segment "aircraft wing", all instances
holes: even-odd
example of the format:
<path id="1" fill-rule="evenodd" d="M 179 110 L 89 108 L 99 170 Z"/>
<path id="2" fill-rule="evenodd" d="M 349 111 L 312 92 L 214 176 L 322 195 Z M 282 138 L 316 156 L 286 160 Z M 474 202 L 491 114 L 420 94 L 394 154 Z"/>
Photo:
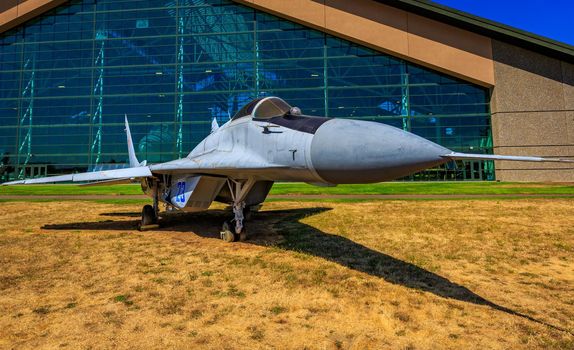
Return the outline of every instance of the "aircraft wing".
<path id="1" fill-rule="evenodd" d="M 285 167 L 272 164 L 266 161 L 254 158 L 250 156 L 238 157 L 235 153 L 214 151 L 202 154 L 193 158 L 184 158 L 168 162 L 153 165 L 103 171 L 72 174 L 6 182 L 1 185 L 38 184 L 47 184 L 61 182 L 93 182 L 85 185 L 110 185 L 130 182 L 135 179 L 139 178 L 152 177 L 154 173 L 161 174 L 175 174 L 179 173 L 190 174 L 205 174 L 225 176 L 231 176 L 239 174 L 256 174 L 272 169 L 280 169 Z"/>
<path id="2" fill-rule="evenodd" d="M 61 182 L 92 182 L 91 185 L 111 185 L 121 183 L 126 183 L 138 178 L 144 178 L 153 176 L 148 166 L 146 166 L 146 161 L 140 163 L 136 157 L 128 121 L 126 114 L 125 119 L 125 124 L 130 167 L 128 168 L 101 171 L 80 173 L 56 176 L 22 180 L 7 182 L 0 185 L 36 184 L 47 184 Z"/>
<path id="3" fill-rule="evenodd" d="M 213 151 L 212 152 L 204 153 L 191 158 L 184 158 L 168 162 L 149 166 L 153 173 L 167 174 L 182 173 L 212 174 L 213 175 L 232 176 L 238 174 L 253 174 L 287 168 L 286 166 L 274 164 L 262 159 L 255 157 L 251 154 L 239 155 L 235 152 Z"/>
<path id="4" fill-rule="evenodd" d="M 484 154 L 473 154 L 453 152 L 448 154 L 443 155 L 440 157 L 455 160 L 496 160 L 515 161 L 538 162 L 553 162 L 574 163 L 574 159 L 552 158 L 521 156 L 492 155 Z"/>
<path id="5" fill-rule="evenodd" d="M 152 174 L 148 166 L 143 166 L 141 167 L 127 168 L 93 172 L 80 173 L 56 176 L 14 181 L 3 183 L 2 185 L 34 184 L 46 184 L 60 182 L 76 182 L 99 181 L 112 181 L 116 182 L 122 180 L 126 180 L 138 178 L 151 177 Z"/>

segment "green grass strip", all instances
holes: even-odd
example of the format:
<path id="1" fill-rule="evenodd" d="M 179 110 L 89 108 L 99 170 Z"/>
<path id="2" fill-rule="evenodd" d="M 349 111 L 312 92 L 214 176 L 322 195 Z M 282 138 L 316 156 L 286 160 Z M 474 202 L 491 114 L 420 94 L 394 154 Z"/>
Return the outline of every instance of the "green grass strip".
<path id="1" fill-rule="evenodd" d="M 519 183 L 497 182 L 392 182 L 385 183 L 354 185 L 340 185 L 336 187 L 318 187 L 302 183 L 276 183 L 271 190 L 271 195 L 287 195 L 291 194 L 302 195 L 346 195 L 350 194 L 361 195 L 377 194 L 382 195 L 415 195 L 419 194 L 440 195 L 447 195 L 451 194 L 466 195 L 479 194 L 483 195 L 514 194 L 565 194 L 574 194 L 574 185 L 546 183 Z M 142 194 L 139 184 L 131 185 L 123 185 L 88 187 L 67 184 L 64 185 L 0 186 L 0 196 L 5 195 L 93 195 L 133 195 Z"/>
<path id="2" fill-rule="evenodd" d="M 302 183 L 279 183 L 274 185 L 270 194 L 283 195 L 293 194 L 340 195 L 349 194 L 364 195 L 376 194 L 381 195 L 420 195 L 424 194 L 431 195 L 469 195 L 478 194 L 482 195 L 515 194 L 574 194 L 574 186 L 562 184 L 542 183 L 474 182 L 391 182 L 385 183 L 354 185 L 340 185 L 336 187 L 317 187 Z"/>

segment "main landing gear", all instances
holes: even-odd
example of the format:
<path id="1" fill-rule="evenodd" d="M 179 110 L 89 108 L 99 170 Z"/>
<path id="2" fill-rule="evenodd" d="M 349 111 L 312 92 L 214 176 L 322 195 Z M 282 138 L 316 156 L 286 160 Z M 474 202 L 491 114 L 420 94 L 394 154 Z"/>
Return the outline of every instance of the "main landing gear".
<path id="1" fill-rule="evenodd" d="M 153 185 L 152 189 L 153 193 L 153 205 L 145 205 L 142 210 L 142 216 L 141 221 L 138 227 L 140 231 L 155 229 L 159 228 L 158 220 L 159 218 L 159 203 L 158 199 L 159 195 L 159 191 L 158 186 L 156 181 L 153 181 Z"/>
<path id="2" fill-rule="evenodd" d="M 224 222 L 220 234 L 222 239 L 227 242 L 241 241 L 245 241 L 247 237 L 247 233 L 244 226 L 245 214 L 249 209 L 246 205 L 245 200 L 249 192 L 252 188 L 256 181 L 252 178 L 243 181 L 239 180 L 228 179 L 227 183 L 229 187 L 233 201 L 232 206 L 234 217 L 232 220 Z"/>

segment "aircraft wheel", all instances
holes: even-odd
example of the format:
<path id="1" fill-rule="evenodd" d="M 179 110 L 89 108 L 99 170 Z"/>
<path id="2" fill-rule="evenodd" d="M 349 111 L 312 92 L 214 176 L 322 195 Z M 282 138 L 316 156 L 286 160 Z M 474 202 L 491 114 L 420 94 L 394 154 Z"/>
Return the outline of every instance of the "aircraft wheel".
<path id="1" fill-rule="evenodd" d="M 253 215 L 253 211 L 251 207 L 250 206 L 246 206 L 243 211 L 244 220 L 251 220 Z"/>
<path id="2" fill-rule="evenodd" d="M 229 243 L 236 241 L 236 235 L 232 232 L 228 230 L 229 231 L 223 231 L 220 233 L 222 241 L 223 240 Z"/>
<path id="3" fill-rule="evenodd" d="M 235 235 L 232 231 L 232 223 L 228 221 L 225 221 L 222 226 L 222 230 L 220 233 L 221 239 L 229 243 L 233 242 L 237 240 L 237 235 Z"/>
<path id="4" fill-rule="evenodd" d="M 236 238 L 238 238 L 238 240 L 243 242 L 244 241 L 247 239 L 247 232 L 245 226 L 242 226 L 239 232 L 238 231 L 236 227 L 233 227 Z"/>
<path id="5" fill-rule="evenodd" d="M 152 206 L 150 205 L 145 205 L 142 210 L 142 214 L 141 227 L 154 224 L 158 223 L 157 222 L 157 218 L 155 214 L 155 212 Z"/>
<path id="6" fill-rule="evenodd" d="M 239 241 L 243 242 L 247 240 L 247 233 L 245 228 L 244 227 L 242 231 L 239 235 Z"/>

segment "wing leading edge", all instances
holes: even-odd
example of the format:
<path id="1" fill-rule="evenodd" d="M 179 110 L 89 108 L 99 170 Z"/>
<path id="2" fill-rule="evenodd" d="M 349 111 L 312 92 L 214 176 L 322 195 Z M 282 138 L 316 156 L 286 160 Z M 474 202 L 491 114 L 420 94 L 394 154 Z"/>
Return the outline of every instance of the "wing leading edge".
<path id="1" fill-rule="evenodd" d="M 538 162 L 555 162 L 570 163 L 574 163 L 574 159 L 552 158 L 521 156 L 492 155 L 482 154 L 473 154 L 453 152 L 452 153 L 441 155 L 441 157 L 453 160 L 496 160 L 515 161 Z"/>
<path id="2" fill-rule="evenodd" d="M 157 174 L 172 174 L 176 173 L 195 174 L 207 174 L 223 176 L 230 176 L 236 174 L 258 173 L 266 170 L 286 168 L 284 166 L 276 165 L 263 160 L 254 159 L 247 156 L 239 158 L 228 152 L 211 152 L 191 158 L 184 158 L 164 163 L 147 166 L 133 167 L 129 168 L 95 172 L 90 172 L 31 179 L 7 182 L 1 185 L 38 184 L 45 184 L 61 182 L 97 182 L 88 185 L 110 185 L 121 183 L 129 182 L 138 178 L 152 177 L 154 173 Z"/>
<path id="3" fill-rule="evenodd" d="M 126 180 L 153 176 L 148 166 L 144 167 L 141 167 L 118 169 L 103 171 L 72 174 L 32 179 L 12 181 L 1 184 L 2 185 L 34 184 L 45 184 L 61 182 L 78 182 L 99 181 Z"/>
<path id="4" fill-rule="evenodd" d="M 283 169 L 288 168 L 287 166 L 275 164 L 259 158 L 247 153 L 240 155 L 230 152 L 212 151 L 189 158 L 184 158 L 160 164 L 151 165 L 150 168 L 153 173 L 165 174 L 182 173 L 194 173 L 209 174 L 225 176 L 241 173 L 257 172 L 274 169 Z"/>
<path id="5" fill-rule="evenodd" d="M 45 184 L 61 182 L 94 182 L 90 185 L 110 185 L 129 182 L 138 178 L 152 177 L 152 173 L 149 167 L 146 166 L 146 160 L 140 163 L 136 156 L 129 126 L 127 115 L 125 117 L 125 129 L 127 140 L 130 168 L 91 172 L 79 173 L 48 177 L 13 181 L 4 183 L 0 185 L 16 185 L 39 184 Z"/>

